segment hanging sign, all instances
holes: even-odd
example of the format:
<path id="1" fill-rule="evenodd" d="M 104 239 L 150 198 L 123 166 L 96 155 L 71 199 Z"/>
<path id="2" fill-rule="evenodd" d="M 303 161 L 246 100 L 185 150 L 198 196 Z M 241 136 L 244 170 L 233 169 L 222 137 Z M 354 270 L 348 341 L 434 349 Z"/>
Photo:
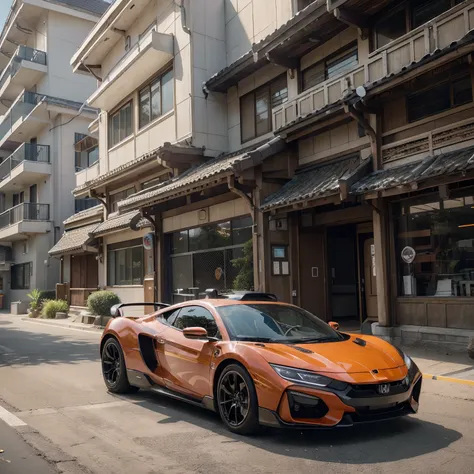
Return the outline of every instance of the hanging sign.
<path id="1" fill-rule="evenodd" d="M 152 250 L 153 248 L 153 233 L 147 233 L 143 238 L 143 246 L 145 250 Z"/>
<path id="2" fill-rule="evenodd" d="M 402 250 L 401 255 L 401 257 L 404 262 L 408 264 L 410 264 L 414 262 L 416 256 L 416 252 L 412 247 L 408 246 L 407 246 Z"/>
<path id="3" fill-rule="evenodd" d="M 223 273 L 223 269 L 221 267 L 217 267 L 214 272 L 215 278 L 217 281 L 221 280 L 222 277 L 224 272 Z"/>

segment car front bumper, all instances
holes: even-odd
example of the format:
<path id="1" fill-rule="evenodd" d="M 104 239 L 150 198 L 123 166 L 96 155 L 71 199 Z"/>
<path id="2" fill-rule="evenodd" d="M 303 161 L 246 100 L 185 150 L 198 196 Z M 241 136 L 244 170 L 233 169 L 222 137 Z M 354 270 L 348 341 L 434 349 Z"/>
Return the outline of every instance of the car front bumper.
<path id="1" fill-rule="evenodd" d="M 342 392 L 312 389 L 296 386 L 291 386 L 284 392 L 277 411 L 274 411 L 259 407 L 259 423 L 265 426 L 304 429 L 327 429 L 339 427 L 350 427 L 357 424 L 384 421 L 399 417 L 417 413 L 419 405 L 422 381 L 422 374 L 418 371 L 409 387 L 401 393 L 366 397 L 353 396 L 350 390 Z M 307 416 L 307 411 L 304 417 L 299 417 L 295 411 L 294 402 L 295 395 L 301 395 L 308 398 L 313 397 L 320 400 L 319 413 L 314 417 Z M 300 413 L 304 412 L 300 409 Z"/>

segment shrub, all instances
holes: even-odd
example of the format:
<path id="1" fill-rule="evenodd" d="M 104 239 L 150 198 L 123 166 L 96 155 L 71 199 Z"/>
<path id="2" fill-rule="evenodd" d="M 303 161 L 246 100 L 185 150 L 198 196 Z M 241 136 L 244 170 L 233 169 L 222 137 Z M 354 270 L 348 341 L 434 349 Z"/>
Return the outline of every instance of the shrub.
<path id="1" fill-rule="evenodd" d="M 35 311 L 41 309 L 41 304 L 42 300 L 41 295 L 41 291 L 37 289 L 33 289 L 27 296 L 30 300 L 30 306 L 31 310 Z"/>
<path id="2" fill-rule="evenodd" d="M 43 303 L 42 317 L 48 319 L 53 319 L 56 317 L 56 313 L 63 312 L 67 313 L 69 309 L 67 302 L 63 300 L 48 300 Z"/>
<path id="3" fill-rule="evenodd" d="M 92 314 L 100 316 L 110 316 L 110 311 L 111 307 L 121 302 L 118 296 L 114 293 L 110 291 L 98 291 L 91 294 L 88 298 L 87 303 L 88 309 Z"/>
<path id="4" fill-rule="evenodd" d="M 52 300 L 56 299 L 56 291 L 54 290 L 41 290 L 40 293 L 40 298 L 42 301 L 47 300 Z"/>

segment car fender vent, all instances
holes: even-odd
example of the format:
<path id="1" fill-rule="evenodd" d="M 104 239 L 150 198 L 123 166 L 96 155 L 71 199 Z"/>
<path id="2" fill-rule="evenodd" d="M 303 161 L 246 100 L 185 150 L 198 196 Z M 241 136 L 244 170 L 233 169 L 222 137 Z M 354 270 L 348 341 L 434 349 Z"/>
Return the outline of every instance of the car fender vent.
<path id="1" fill-rule="evenodd" d="M 365 347 L 367 343 L 365 340 L 358 338 L 357 338 L 353 340 L 353 344 L 354 343 L 363 347 Z"/>

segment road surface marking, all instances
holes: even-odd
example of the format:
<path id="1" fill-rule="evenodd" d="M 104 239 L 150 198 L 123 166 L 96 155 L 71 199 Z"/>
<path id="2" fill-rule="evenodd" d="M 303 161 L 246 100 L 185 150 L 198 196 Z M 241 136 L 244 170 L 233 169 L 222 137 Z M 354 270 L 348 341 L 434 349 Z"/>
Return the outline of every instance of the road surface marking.
<path id="1" fill-rule="evenodd" d="M 11 427 L 26 426 L 27 424 L 11 413 L 2 407 L 0 405 L 0 419 L 1 419 Z"/>
<path id="2" fill-rule="evenodd" d="M 474 387 L 474 381 L 468 380 L 449 377 L 432 375 L 430 374 L 423 374 L 423 378 L 427 379 L 438 380 L 466 385 Z"/>

